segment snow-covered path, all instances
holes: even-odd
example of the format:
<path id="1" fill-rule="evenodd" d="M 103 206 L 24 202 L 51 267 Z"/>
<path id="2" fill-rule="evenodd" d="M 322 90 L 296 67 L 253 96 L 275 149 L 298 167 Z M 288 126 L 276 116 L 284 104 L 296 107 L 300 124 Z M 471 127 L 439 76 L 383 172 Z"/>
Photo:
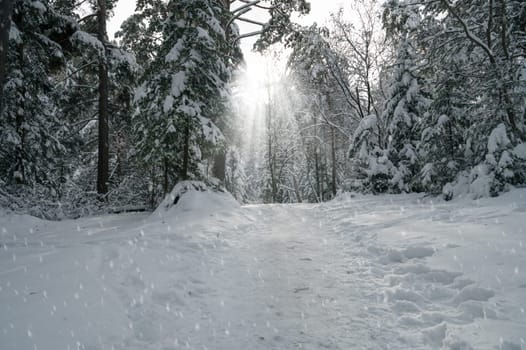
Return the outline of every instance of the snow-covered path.
<path id="1" fill-rule="evenodd" d="M 517 190 L 500 198 L 479 201 L 433 202 L 420 196 L 393 196 L 348 198 L 321 205 L 272 205 L 235 208 L 227 203 L 211 208 L 199 201 L 162 215 L 124 215 L 51 223 L 27 217 L 5 216 L 0 218 L 0 349 L 300 349 L 525 349 L 526 327 L 526 190 Z"/>

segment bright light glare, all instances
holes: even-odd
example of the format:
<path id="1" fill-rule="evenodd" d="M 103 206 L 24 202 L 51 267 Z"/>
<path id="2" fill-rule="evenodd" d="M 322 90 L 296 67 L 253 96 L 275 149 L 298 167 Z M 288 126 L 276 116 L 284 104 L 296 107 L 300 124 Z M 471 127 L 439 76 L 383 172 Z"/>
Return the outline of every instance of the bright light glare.
<path id="1" fill-rule="evenodd" d="M 267 95 L 267 90 L 277 84 L 284 74 L 285 66 L 284 61 L 278 59 L 272 55 L 264 55 L 252 52 L 250 52 L 245 54 L 246 66 L 240 72 L 237 83 L 243 87 L 239 92 L 246 100 L 256 102 L 259 100 L 264 100 Z"/>
<path id="2" fill-rule="evenodd" d="M 283 78 L 285 67 L 284 61 L 276 59 L 273 54 L 263 55 L 249 51 L 245 56 L 246 65 L 239 71 L 232 88 L 232 107 L 236 118 L 236 122 L 242 132 L 241 138 L 245 147 L 250 148 L 250 144 L 256 143 L 264 136 L 265 124 L 269 99 L 273 95 L 272 91 L 277 88 Z"/>

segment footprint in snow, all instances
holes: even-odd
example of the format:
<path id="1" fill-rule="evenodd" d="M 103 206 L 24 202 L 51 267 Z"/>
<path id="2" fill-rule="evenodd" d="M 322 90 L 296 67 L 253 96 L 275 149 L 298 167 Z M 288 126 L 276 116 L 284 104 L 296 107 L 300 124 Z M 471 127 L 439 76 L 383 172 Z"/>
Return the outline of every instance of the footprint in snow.
<path id="1" fill-rule="evenodd" d="M 394 263 L 402 263 L 408 260 L 417 259 L 422 259 L 431 256 L 435 253 L 435 249 L 427 247 L 419 246 L 412 246 L 401 250 L 393 249 L 388 250 L 385 255 L 381 256 L 379 260 L 381 264 L 386 265 Z M 377 249 L 373 249 L 369 246 L 368 251 L 373 253 L 377 253 L 380 251 Z"/>
<path id="2" fill-rule="evenodd" d="M 472 300 L 475 301 L 487 301 L 491 298 L 495 296 L 494 291 L 487 289 L 479 287 L 473 286 L 466 286 L 452 299 L 452 303 L 457 306 L 466 301 Z"/>
<path id="3" fill-rule="evenodd" d="M 427 328 L 422 330 L 422 334 L 424 342 L 434 348 L 439 348 L 443 346 L 443 343 L 446 337 L 447 326 L 448 325 L 444 322 L 435 326 Z"/>

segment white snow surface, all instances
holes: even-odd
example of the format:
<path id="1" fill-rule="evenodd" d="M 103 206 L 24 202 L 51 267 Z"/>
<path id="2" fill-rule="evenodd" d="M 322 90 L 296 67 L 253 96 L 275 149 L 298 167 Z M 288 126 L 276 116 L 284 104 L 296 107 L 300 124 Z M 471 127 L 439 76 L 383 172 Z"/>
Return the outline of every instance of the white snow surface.
<path id="1" fill-rule="evenodd" d="M 517 189 L 493 199 L 443 201 L 418 195 L 364 196 L 345 194 L 330 203 L 320 204 L 238 206 L 229 194 L 189 189 L 184 192 L 181 187 L 172 193 L 155 213 L 114 215 L 57 222 L 44 221 L 27 216 L 0 214 L 0 349 L 113 349 L 117 350 L 180 349 L 526 349 L 526 189 Z"/>

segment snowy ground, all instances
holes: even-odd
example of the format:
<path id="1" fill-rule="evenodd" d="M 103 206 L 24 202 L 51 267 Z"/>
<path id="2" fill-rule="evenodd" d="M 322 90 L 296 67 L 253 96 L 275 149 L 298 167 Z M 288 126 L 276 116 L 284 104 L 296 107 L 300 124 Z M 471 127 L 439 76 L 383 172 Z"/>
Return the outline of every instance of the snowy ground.
<path id="1" fill-rule="evenodd" d="M 186 193 L 174 208 L 148 214 L 127 214 L 59 222 L 47 222 L 24 216 L 0 215 L 0 349 L 113 349 L 117 350 L 176 349 L 458 349 L 526 349 L 526 190 L 516 190 L 496 199 L 462 200 L 446 203 L 416 195 L 343 198 L 323 205 L 277 205 L 236 207 L 227 197 L 200 193 Z"/>

